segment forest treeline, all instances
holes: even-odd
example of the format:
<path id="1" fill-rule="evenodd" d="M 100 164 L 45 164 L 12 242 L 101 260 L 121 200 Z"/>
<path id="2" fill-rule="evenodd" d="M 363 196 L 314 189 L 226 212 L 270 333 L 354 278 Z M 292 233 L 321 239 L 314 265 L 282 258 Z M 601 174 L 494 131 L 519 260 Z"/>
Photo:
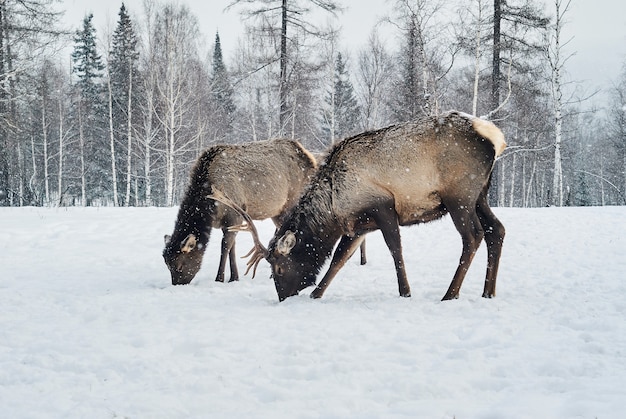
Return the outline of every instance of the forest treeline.
<path id="1" fill-rule="evenodd" d="M 128 10 L 122 2 L 109 33 L 98 33 L 89 14 L 71 30 L 62 30 L 57 0 L 5 0 L 0 3 L 0 206 L 67 206 L 71 205 L 162 206 L 176 205 L 183 194 L 191 165 L 204 148 L 216 143 L 239 143 L 279 137 L 296 138 L 312 151 L 321 151 L 344 136 L 452 109 L 491 119 L 504 131 L 509 146 L 494 169 L 490 199 L 494 205 L 531 207 L 551 205 L 626 205 L 626 70 L 612 86 L 605 109 L 591 109 L 583 100 L 592 93 L 567 78 L 567 59 L 573 52 L 561 31 L 568 21 L 569 0 L 473 0 L 469 1 L 397 0 L 388 2 L 387 15 L 375 27 L 363 29 L 363 46 L 358 50 L 342 50 L 341 0 L 233 0 L 227 12 L 240 14 L 246 24 L 233 51 L 222 51 L 220 34 L 202 34 L 196 17 L 183 2 L 144 1 L 140 10 Z M 310 24 L 309 13 L 328 15 L 325 25 Z M 394 32 L 393 42 L 383 42 L 380 29 Z M 201 41 L 205 35 L 213 41 L 207 47 Z"/>

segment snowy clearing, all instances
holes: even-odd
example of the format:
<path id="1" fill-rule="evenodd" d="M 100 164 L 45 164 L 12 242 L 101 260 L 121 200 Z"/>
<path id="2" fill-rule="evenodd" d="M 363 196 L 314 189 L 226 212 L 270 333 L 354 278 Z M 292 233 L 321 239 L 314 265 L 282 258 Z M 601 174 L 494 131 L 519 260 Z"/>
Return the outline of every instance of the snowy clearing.
<path id="1" fill-rule="evenodd" d="M 368 265 L 360 267 L 355 256 L 338 275 L 321 300 L 310 300 L 310 289 L 279 304 L 266 262 L 261 262 L 256 278 L 223 284 L 214 282 L 221 232 L 214 229 L 202 270 L 190 285 L 173 287 L 161 256 L 164 234 L 172 232 L 177 208 L 0 208 L 0 302 L 0 410 L 5 418 L 345 418 L 622 418 L 626 411 L 626 207 L 585 208 L 493 209 L 507 228 L 496 299 L 481 299 L 486 259 L 484 244 L 475 259 L 457 301 L 441 302 L 460 256 L 460 239 L 449 219 L 402 230 L 404 252 L 413 298 L 399 298 L 392 260 L 379 232 L 368 235 Z M 249 235 L 239 234 L 237 252 L 243 255 L 252 244 Z M 267 243 L 274 229 L 271 222 L 258 223 L 260 233 Z"/>

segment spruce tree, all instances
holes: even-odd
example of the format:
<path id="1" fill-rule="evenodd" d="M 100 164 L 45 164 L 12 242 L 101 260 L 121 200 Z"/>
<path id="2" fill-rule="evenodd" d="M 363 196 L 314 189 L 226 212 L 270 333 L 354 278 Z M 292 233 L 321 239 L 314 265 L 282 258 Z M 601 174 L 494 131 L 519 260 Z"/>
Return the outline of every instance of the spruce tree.
<path id="1" fill-rule="evenodd" d="M 124 163 L 122 164 L 125 183 L 125 197 L 124 202 L 126 206 L 130 205 L 132 162 L 132 154 L 133 140 L 132 136 L 133 112 L 135 97 L 137 96 L 138 76 L 137 64 L 139 56 L 137 49 L 137 38 L 130 18 L 123 3 L 119 12 L 119 19 L 112 40 L 112 47 L 110 53 L 110 68 L 111 86 L 113 97 L 113 109 L 115 132 L 118 143 L 127 145 L 123 153 L 115 153 L 125 155 Z"/>
<path id="2" fill-rule="evenodd" d="M 77 30 L 74 39 L 75 46 L 71 56 L 73 64 L 73 73 L 77 75 L 79 88 L 84 100 L 95 104 L 99 102 L 102 89 L 101 79 L 103 75 L 104 66 L 101 56 L 97 51 L 96 42 L 96 31 L 92 22 L 93 14 L 89 14 L 84 18 L 82 29 Z"/>
<path id="3" fill-rule="evenodd" d="M 337 139 L 342 138 L 357 131 L 360 111 L 345 63 L 341 53 L 338 53 L 334 67 L 334 79 L 332 89 L 328 94 L 326 98 L 327 110 L 323 116 L 322 127 L 325 137 L 329 138 L 330 143 Z"/>
<path id="4" fill-rule="evenodd" d="M 109 159 L 106 145 L 103 141 L 103 118 L 105 114 L 102 98 L 102 80 L 104 65 L 96 47 L 96 32 L 92 22 L 93 14 L 89 14 L 84 18 L 82 28 L 76 31 L 74 38 L 75 47 L 71 55 L 73 66 L 72 72 L 79 78 L 76 84 L 78 101 L 74 105 L 74 116 L 76 120 L 80 150 L 79 176 L 81 180 L 81 199 L 82 205 L 88 205 L 96 198 L 105 198 L 106 185 L 108 177 Z"/>
<path id="5" fill-rule="evenodd" d="M 392 107 L 395 118 L 400 121 L 411 120 L 422 114 L 421 110 L 426 102 L 421 91 L 418 74 L 425 63 L 418 63 L 418 46 L 417 25 L 413 19 L 409 19 L 409 27 L 405 35 L 405 41 L 403 49 L 404 53 L 400 55 L 399 61 L 400 69 L 400 80 L 396 81 L 398 95 L 392 99 Z"/>
<path id="6" fill-rule="evenodd" d="M 112 40 L 110 71 L 115 99 L 117 107 L 124 116 L 123 118 L 116 121 L 125 126 L 127 106 L 129 97 L 132 92 L 132 84 L 135 83 L 137 75 L 137 64 L 139 56 L 137 49 L 137 38 L 131 21 L 124 4 L 122 3 L 119 13 L 119 19 Z"/>
<path id="7" fill-rule="evenodd" d="M 216 33 L 213 56 L 211 86 L 211 96 L 213 113 L 215 118 L 214 128 L 215 127 L 214 138 L 226 138 L 231 130 L 236 108 L 233 99 L 234 90 L 230 82 L 229 75 L 223 60 L 223 58 L 219 33 Z"/>

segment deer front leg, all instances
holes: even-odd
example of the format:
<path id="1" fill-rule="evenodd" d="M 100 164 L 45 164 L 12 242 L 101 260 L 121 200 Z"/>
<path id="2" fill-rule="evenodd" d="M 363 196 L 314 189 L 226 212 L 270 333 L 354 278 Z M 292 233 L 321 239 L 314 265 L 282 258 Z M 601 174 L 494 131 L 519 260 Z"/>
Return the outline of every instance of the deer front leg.
<path id="1" fill-rule="evenodd" d="M 334 253 L 328 270 L 320 282 L 311 294 L 310 297 L 316 299 L 321 298 L 330 283 L 339 271 L 351 257 L 364 239 L 364 236 L 357 236 L 351 237 L 343 235 Z"/>
<path id="2" fill-rule="evenodd" d="M 239 279 L 238 269 L 237 264 L 235 240 L 236 233 L 233 233 L 232 244 L 229 251 L 229 263 L 231 275 L 229 281 L 229 282 L 238 281 Z"/>

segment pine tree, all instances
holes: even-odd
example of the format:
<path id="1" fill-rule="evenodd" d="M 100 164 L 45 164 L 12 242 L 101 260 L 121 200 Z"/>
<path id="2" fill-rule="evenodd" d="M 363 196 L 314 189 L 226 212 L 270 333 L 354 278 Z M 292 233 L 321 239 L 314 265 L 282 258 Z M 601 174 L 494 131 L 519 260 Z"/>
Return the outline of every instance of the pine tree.
<path id="1" fill-rule="evenodd" d="M 102 88 L 102 79 L 104 67 L 101 56 L 97 53 L 96 42 L 96 32 L 92 23 L 93 13 L 84 17 L 82 29 L 77 30 L 74 38 L 75 46 L 71 56 L 73 64 L 72 72 L 79 78 L 76 85 L 78 99 L 74 111 L 77 122 L 80 150 L 80 162 L 79 175 L 81 179 L 81 199 L 82 205 L 88 205 L 93 199 L 98 197 L 102 198 L 106 189 L 108 164 L 104 163 L 108 160 L 106 146 L 102 142 L 102 119 L 103 115 Z"/>

